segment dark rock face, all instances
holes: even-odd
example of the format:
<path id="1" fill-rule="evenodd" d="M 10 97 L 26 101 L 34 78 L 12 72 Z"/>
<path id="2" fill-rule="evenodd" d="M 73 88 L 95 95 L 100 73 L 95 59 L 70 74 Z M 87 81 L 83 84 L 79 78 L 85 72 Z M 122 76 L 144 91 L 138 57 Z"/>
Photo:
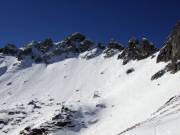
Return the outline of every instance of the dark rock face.
<path id="1" fill-rule="evenodd" d="M 80 52 L 84 52 L 88 50 L 93 44 L 93 42 L 89 40 L 85 39 L 87 40 L 82 41 L 79 46 L 79 50 Z"/>
<path id="2" fill-rule="evenodd" d="M 180 59 L 180 22 L 178 22 L 175 27 L 174 27 L 167 40 L 165 43 L 164 47 L 161 49 L 159 54 L 157 58 L 157 62 L 163 61 L 166 62 L 172 60 L 170 61 L 175 62 Z"/>
<path id="3" fill-rule="evenodd" d="M 47 135 L 46 129 L 42 128 L 38 128 L 40 129 L 36 128 L 32 129 L 30 127 L 26 127 L 23 131 L 20 132 L 20 135 Z"/>
<path id="4" fill-rule="evenodd" d="M 124 49 L 124 47 L 119 43 L 114 40 L 111 40 L 108 44 L 104 52 L 105 56 L 103 57 L 108 58 L 113 56 Z"/>
<path id="5" fill-rule="evenodd" d="M 54 44 L 52 39 L 48 38 L 38 44 L 37 45 L 36 47 L 39 48 L 37 49 L 44 53 L 48 52 L 53 46 Z"/>
<path id="6" fill-rule="evenodd" d="M 14 44 L 8 44 L 3 48 L 1 48 L 0 52 L 2 52 L 4 54 L 9 55 L 13 55 L 13 56 L 17 54 L 19 50 Z"/>
<path id="7" fill-rule="evenodd" d="M 61 47 L 64 51 L 68 52 L 72 52 L 76 53 L 83 52 L 87 51 L 93 44 L 94 43 L 90 40 L 86 39 L 86 37 L 80 33 L 76 32 L 77 33 L 74 33 L 68 37 L 60 44 L 60 49 Z"/>
<path id="8" fill-rule="evenodd" d="M 169 71 L 174 74 L 175 73 L 179 71 L 180 69 L 180 61 L 175 62 L 170 63 L 166 66 L 166 70 Z"/>
<path id="9" fill-rule="evenodd" d="M 161 49 L 157 58 L 157 63 L 160 62 L 166 62 L 170 61 L 171 62 L 167 65 L 166 66 L 163 70 L 166 72 L 170 72 L 174 74 L 175 73 L 180 70 L 180 60 L 179 62 L 180 58 L 180 22 L 178 22 L 173 29 L 168 38 L 166 42 L 165 43 L 164 47 Z"/>
<path id="10" fill-rule="evenodd" d="M 120 50 L 120 51 L 124 49 L 124 47 L 119 43 L 113 40 L 112 40 L 108 43 L 107 48 L 110 49 L 115 49 Z"/>
<path id="11" fill-rule="evenodd" d="M 9 120 L 0 119 L 0 124 L 7 125 Z"/>
<path id="12" fill-rule="evenodd" d="M 22 50 L 20 51 L 19 55 L 28 55 L 32 53 L 32 46 L 27 46 Z"/>
<path id="13" fill-rule="evenodd" d="M 118 57 L 118 59 L 123 59 L 123 64 L 127 64 L 130 60 L 140 60 L 148 57 L 156 52 L 157 50 L 154 45 L 145 38 L 144 38 L 140 41 L 136 40 L 138 39 L 133 39 L 129 40 L 129 42 L 128 47 L 124 49 L 124 50 Z"/>

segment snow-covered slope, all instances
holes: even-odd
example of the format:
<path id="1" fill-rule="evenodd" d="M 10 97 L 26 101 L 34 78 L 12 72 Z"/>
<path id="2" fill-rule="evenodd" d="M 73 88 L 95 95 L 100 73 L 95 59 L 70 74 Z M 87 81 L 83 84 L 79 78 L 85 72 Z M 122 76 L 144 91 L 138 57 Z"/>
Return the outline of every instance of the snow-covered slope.
<path id="1" fill-rule="evenodd" d="M 25 48 L 22 52 L 19 50 L 18 55 L 14 55 L 18 51 L 12 45 L 10 49 L 4 49 L 6 53 L 13 52 L 13 55 L 9 55 L 0 53 L 0 135 L 42 135 L 46 134 L 51 135 L 119 135 L 123 134 L 132 135 L 157 135 L 167 135 L 171 134 L 175 135 L 179 135 L 180 112 L 180 85 L 179 80 L 180 72 L 178 72 L 178 63 L 164 62 L 157 62 L 157 58 L 162 54 L 164 48 L 157 52 L 155 48 L 150 44 L 143 49 L 134 47 L 135 41 L 130 41 L 130 46 L 124 49 L 116 43 L 114 43 L 104 50 L 101 45 L 99 50 L 96 46 L 88 47 L 84 40 L 85 36 L 80 36 L 83 41 L 79 42 L 80 38 L 79 39 L 72 37 L 60 43 L 63 50 L 55 47 L 49 48 L 44 45 L 37 46 L 42 50 L 41 54 L 36 49 L 36 56 L 31 51 L 29 56 L 29 48 Z M 147 45 L 147 41 L 145 38 L 140 44 Z M 173 75 L 170 71 L 177 71 Z M 88 44 L 93 45 L 89 40 Z M 81 52 L 77 54 L 77 49 Z M 57 52 L 52 54 L 52 50 Z M 153 74 L 156 76 L 152 79 Z M 73 41 L 69 43 L 69 39 Z"/>
<path id="2" fill-rule="evenodd" d="M 2 110 L 17 110 L 20 108 L 27 113 L 24 119 L 18 124 L 13 125 L 14 120 L 10 121 L 1 131 L 1 134 L 15 135 L 28 126 L 38 127 L 45 122 L 52 119 L 52 117 L 60 107 L 58 103 L 62 103 L 75 109 L 80 109 L 83 114 L 83 120 L 86 121 L 86 128 L 83 128 L 79 131 L 60 130 L 58 134 L 74 134 L 91 135 L 95 134 L 102 135 L 115 135 L 127 128 L 137 123 L 145 120 L 151 117 L 152 113 L 156 110 L 172 97 L 179 94 L 179 90 L 180 84 L 178 83 L 180 74 L 179 72 L 173 75 L 168 73 L 157 80 L 151 81 L 151 76 L 165 66 L 165 63 L 156 63 L 156 57 L 152 58 L 150 57 L 140 61 L 132 61 L 125 65 L 122 65 L 122 60 L 117 60 L 117 54 L 113 57 L 106 59 L 101 55 L 89 60 L 82 59 L 81 57 L 67 59 L 50 65 L 40 64 L 35 64 L 30 67 L 23 69 L 18 69 L 16 58 L 7 55 L 5 58 L 1 58 L 2 64 L 1 62 L 2 67 L 7 67 L 7 71 L 0 77 L 0 87 L 1 115 L 2 119 L 13 117 L 15 120 L 20 114 L 9 115 Z M 26 104 L 33 100 L 37 100 L 42 103 L 42 107 L 37 109 L 33 112 L 31 107 Z M 134 68 L 134 72 L 127 74 L 126 71 L 131 68 Z M 9 132 L 5 133 L 3 131 L 9 130 Z M 154 131 L 154 129 L 148 129 L 150 130 Z"/>

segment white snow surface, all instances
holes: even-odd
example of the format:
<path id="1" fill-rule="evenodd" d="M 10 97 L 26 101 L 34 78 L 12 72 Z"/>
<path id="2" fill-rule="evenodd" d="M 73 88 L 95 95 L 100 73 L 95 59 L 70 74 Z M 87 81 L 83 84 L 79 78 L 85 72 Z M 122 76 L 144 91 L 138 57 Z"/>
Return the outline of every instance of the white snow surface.
<path id="1" fill-rule="evenodd" d="M 38 99 L 37 100 L 44 103 L 49 103 L 51 98 L 55 104 L 44 106 L 36 112 L 26 116 L 26 118 L 18 125 L 8 124 L 0 130 L 0 135 L 19 135 L 20 131 L 29 126 L 37 127 L 51 119 L 55 112 L 59 107 L 56 103 L 62 103 L 76 109 L 81 108 L 83 112 L 94 112 L 93 116 L 85 114 L 84 119 L 90 123 L 86 128 L 82 128 L 80 131 L 60 130 L 51 135 L 117 135 L 136 124 L 141 123 L 140 125 L 122 134 L 133 135 L 180 135 L 180 117 L 179 108 L 180 101 L 178 98 L 173 102 L 168 104 L 164 104 L 172 97 L 180 95 L 180 72 L 173 74 L 168 73 L 156 80 L 151 81 L 151 76 L 163 68 L 168 63 L 156 63 L 156 57 L 153 58 L 149 57 L 140 61 L 130 61 L 127 65 L 122 65 L 122 60 L 117 59 L 118 54 L 110 58 L 105 58 L 101 55 L 88 60 L 81 58 L 83 57 L 72 58 L 68 58 L 58 62 L 49 65 L 41 64 L 34 64 L 25 68 L 18 68 L 19 63 L 15 57 L 8 56 L 0 57 L 0 120 L 11 117 L 4 114 L 2 110 L 11 110 L 17 106 L 22 104 L 26 104 L 32 100 Z M 131 68 L 134 68 L 134 72 L 127 74 L 126 71 Z M 97 104 L 102 104 L 105 106 L 97 110 Z M 32 108 L 25 106 L 26 112 L 30 112 Z M 95 93 L 99 97 L 94 98 Z M 2 132 L 6 130 L 9 132 Z"/>

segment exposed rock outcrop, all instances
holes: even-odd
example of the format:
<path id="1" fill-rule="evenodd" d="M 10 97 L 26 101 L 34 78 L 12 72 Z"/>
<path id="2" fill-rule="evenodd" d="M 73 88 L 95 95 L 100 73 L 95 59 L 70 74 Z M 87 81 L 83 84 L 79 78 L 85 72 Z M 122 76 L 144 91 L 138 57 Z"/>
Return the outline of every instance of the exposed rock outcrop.
<path id="1" fill-rule="evenodd" d="M 64 106 L 62 106 L 62 107 L 59 111 L 59 113 L 54 116 L 53 116 L 51 120 L 46 122 L 42 124 L 38 127 L 35 128 L 27 126 L 25 129 L 20 132 L 20 135 L 44 135 L 54 133 L 59 130 L 64 129 L 68 129 L 75 132 L 79 131 L 83 128 L 86 128 L 85 122 L 83 120 L 83 115 L 81 111 L 80 113 L 80 110 L 75 111 L 68 108 Z"/>
<path id="2" fill-rule="evenodd" d="M 165 68 L 156 73 L 152 76 L 151 80 L 157 79 L 163 75 L 167 72 L 173 73 L 173 74 L 180 70 L 180 22 L 178 22 L 173 29 L 168 38 L 166 42 L 165 43 L 164 47 L 161 49 L 160 50 L 160 51 L 157 57 L 157 63 L 160 62 L 166 62 L 170 61 L 169 62 L 165 67 Z"/>
<path id="3" fill-rule="evenodd" d="M 86 38 L 85 36 L 78 32 L 76 32 L 74 33 L 68 37 L 67 36 L 67 40 L 71 41 L 80 42 L 84 41 Z"/>
<path id="4" fill-rule="evenodd" d="M 19 49 L 13 44 L 7 44 L 5 47 L 0 49 L 0 53 L 2 53 L 8 55 L 13 55 L 14 56 L 18 53 Z"/>
<path id="5" fill-rule="evenodd" d="M 67 52 L 68 51 L 76 53 L 87 51 L 91 46 L 93 43 L 93 42 L 87 39 L 86 38 L 85 36 L 78 32 L 76 32 L 69 36 L 59 44 L 59 47 L 65 51 Z"/>
<path id="6" fill-rule="evenodd" d="M 105 53 L 104 57 L 107 58 L 114 56 L 116 54 L 124 49 L 124 48 L 121 44 L 116 41 L 112 39 L 108 44 L 105 50 L 104 51 L 104 55 Z"/>
<path id="7" fill-rule="evenodd" d="M 152 76 L 151 79 L 152 80 L 158 79 L 159 78 L 165 74 L 167 72 L 165 70 L 161 70 L 159 71 Z"/>
<path id="8" fill-rule="evenodd" d="M 86 39 L 81 42 L 80 43 L 78 50 L 81 52 L 85 52 L 86 51 L 93 46 L 94 43 L 90 40 Z"/>
<path id="9" fill-rule="evenodd" d="M 88 50 L 94 45 L 94 42 L 93 42 L 80 33 L 76 32 L 69 36 L 65 38 L 65 39 L 58 43 L 54 43 L 52 39 L 48 38 L 40 42 L 33 41 L 23 48 L 20 49 L 18 54 L 17 55 L 18 60 L 22 61 L 28 57 L 32 58 L 32 59 L 35 63 L 39 63 L 43 62 L 47 64 L 52 62 L 57 56 L 59 56 L 63 55 L 64 58 L 71 57 L 72 57 Z M 73 55 L 70 54 L 75 54 Z"/>
<path id="10" fill-rule="evenodd" d="M 126 73 L 127 74 L 129 74 L 135 71 L 134 68 L 131 68 L 127 70 Z"/>
<path id="11" fill-rule="evenodd" d="M 161 70 L 154 74 L 151 78 L 151 80 L 154 80 L 159 78 L 165 74 L 166 72 L 170 72 L 170 73 L 174 74 L 180 70 L 180 61 L 176 61 L 178 62 L 171 62 L 165 66 L 165 68 Z"/>
<path id="12" fill-rule="evenodd" d="M 123 59 L 123 64 L 127 64 L 130 60 L 140 60 L 146 58 L 155 53 L 158 49 L 156 48 L 155 47 L 152 42 L 150 42 L 145 38 L 144 38 L 140 41 L 136 39 L 133 39 L 129 40 L 129 42 L 128 47 L 124 49 L 124 50 L 118 57 L 118 59 Z"/>
<path id="13" fill-rule="evenodd" d="M 164 47 L 161 49 L 157 58 L 157 62 L 163 61 L 165 62 L 169 61 L 176 62 L 178 60 L 180 60 L 180 22 L 178 22 L 175 27 L 174 27 L 167 40 L 165 43 Z"/>
<path id="14" fill-rule="evenodd" d="M 118 42 L 114 40 L 111 40 L 107 45 L 97 44 L 87 38 L 82 34 L 78 32 L 76 32 L 68 36 L 63 40 L 61 42 L 55 43 L 54 43 L 52 39 L 48 38 L 40 42 L 33 41 L 28 44 L 24 47 L 19 49 L 14 45 L 10 44 L 0 49 L 0 53 L 4 53 L 3 54 L 16 56 L 21 63 L 27 63 L 25 62 L 28 58 L 29 63 L 35 62 L 36 63 L 44 63 L 49 64 L 63 59 L 68 58 L 76 57 L 80 55 L 82 58 L 89 59 L 99 55 L 103 53 L 104 57 L 107 58 L 111 57 L 118 53 L 122 52 L 118 57 L 118 59 L 123 59 L 123 64 L 125 64 L 131 60 L 140 60 L 145 58 L 157 51 L 153 44 L 146 39 L 144 38 L 140 41 L 133 39 L 129 41 L 129 47 L 125 48 Z"/>

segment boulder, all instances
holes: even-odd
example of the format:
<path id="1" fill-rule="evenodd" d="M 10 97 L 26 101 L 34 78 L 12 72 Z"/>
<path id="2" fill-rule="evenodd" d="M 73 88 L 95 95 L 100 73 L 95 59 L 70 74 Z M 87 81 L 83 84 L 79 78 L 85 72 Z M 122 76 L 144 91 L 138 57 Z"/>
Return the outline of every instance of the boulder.
<path id="1" fill-rule="evenodd" d="M 129 74 L 135 71 L 134 68 L 131 68 L 127 70 L 126 73 L 127 74 Z"/>
<path id="2" fill-rule="evenodd" d="M 161 70 L 154 74 L 151 78 L 151 80 L 154 80 L 160 78 L 162 76 L 167 72 L 163 69 L 164 70 Z"/>

